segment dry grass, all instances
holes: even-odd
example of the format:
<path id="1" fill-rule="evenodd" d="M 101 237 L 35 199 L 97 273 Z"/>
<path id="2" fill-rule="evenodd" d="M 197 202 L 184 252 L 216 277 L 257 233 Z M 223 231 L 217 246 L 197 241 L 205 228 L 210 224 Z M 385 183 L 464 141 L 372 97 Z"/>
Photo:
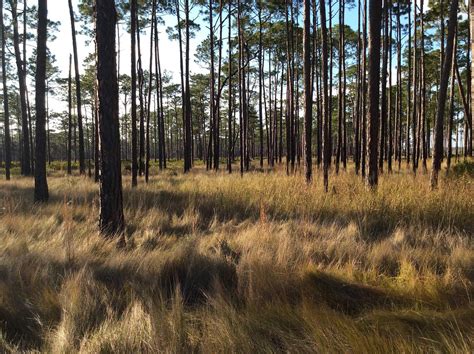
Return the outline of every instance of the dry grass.
<path id="1" fill-rule="evenodd" d="M 438 191 L 429 192 L 427 176 L 410 177 L 404 174 L 384 175 L 377 193 L 367 192 L 363 183 L 350 172 L 331 178 L 334 186 L 330 194 L 323 193 L 319 175 L 308 188 L 302 176 L 288 177 L 283 173 L 253 173 L 243 176 L 196 172 L 184 177 L 171 171 L 154 177 L 149 185 L 133 190 L 125 187 L 125 196 L 128 244 L 124 250 L 97 235 L 98 187 L 84 177 L 50 177 L 51 202 L 46 206 L 32 205 L 32 180 L 24 179 L 0 183 L 0 352 L 30 350 L 58 353 L 85 352 L 299 352 L 472 352 L 474 348 L 474 256 L 472 236 L 474 232 L 474 186 L 472 177 L 461 176 L 444 179 Z"/>

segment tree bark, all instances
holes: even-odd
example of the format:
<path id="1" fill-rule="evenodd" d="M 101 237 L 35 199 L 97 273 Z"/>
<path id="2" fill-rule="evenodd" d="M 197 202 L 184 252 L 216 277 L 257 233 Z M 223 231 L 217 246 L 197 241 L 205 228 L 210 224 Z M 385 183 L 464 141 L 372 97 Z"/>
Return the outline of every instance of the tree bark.
<path id="1" fill-rule="evenodd" d="M 44 202 L 48 201 L 49 197 L 46 169 L 46 132 L 45 128 L 46 118 L 45 100 L 46 84 L 46 68 L 47 46 L 47 0 L 38 0 L 38 23 L 37 46 L 36 74 L 35 79 L 36 91 L 35 96 L 36 118 L 36 150 L 35 167 L 35 185 L 34 198 L 36 202 Z"/>
<path id="2" fill-rule="evenodd" d="M 97 28 L 96 32 L 98 61 L 97 74 L 99 101 L 99 113 L 101 148 L 101 169 L 102 173 L 100 187 L 100 230 L 102 234 L 109 236 L 122 234 L 125 226 L 123 211 L 123 205 L 120 148 L 118 100 L 118 87 L 116 69 L 115 32 L 116 14 L 114 0 L 96 0 L 96 14 Z"/>
<path id="3" fill-rule="evenodd" d="M 377 186 L 378 182 L 378 158 L 379 138 L 380 116 L 379 108 L 380 68 L 380 52 L 381 32 L 382 0 L 370 0 L 369 7 L 370 16 L 369 33 L 369 78 L 368 87 L 369 99 L 368 136 L 368 165 L 367 184 L 371 187 Z"/>
<path id="4" fill-rule="evenodd" d="M 132 148 L 132 161 L 131 165 L 132 175 L 132 187 L 136 187 L 138 183 L 137 176 L 138 178 L 138 171 L 137 130 L 137 117 L 136 96 L 137 86 L 136 88 L 137 81 L 136 58 L 136 40 L 137 4 L 137 0 L 131 0 L 131 20 L 130 18 L 131 24 L 131 71 L 131 106 Z"/>
<path id="5" fill-rule="evenodd" d="M 443 155 L 443 123 L 447 97 L 447 90 L 449 83 L 449 76 L 453 58 L 454 46 L 454 40 L 457 23 L 458 0 L 452 0 L 450 10 L 448 29 L 448 36 L 446 46 L 446 50 L 444 58 L 438 95 L 437 109 L 435 127 L 435 136 L 433 160 L 430 183 L 433 190 L 438 187 L 438 177 L 441 166 L 441 162 Z"/>
<path id="6" fill-rule="evenodd" d="M 67 174 L 70 175 L 72 174 L 71 157 L 72 159 L 72 67 L 72 57 L 70 54 L 69 62 L 69 66 L 68 87 L 68 128 L 67 161 Z"/>
<path id="7" fill-rule="evenodd" d="M 7 80 L 6 57 L 5 58 L 6 43 L 5 30 L 3 12 L 3 0 L 0 0 L 0 20 L 1 42 L 2 51 L 1 52 L 2 73 L 3 95 L 4 119 L 5 150 L 5 172 L 6 180 L 10 180 L 11 170 L 11 147 L 10 124 L 9 102 L 8 97 L 9 97 L 8 90 Z"/>
<path id="8" fill-rule="evenodd" d="M 329 109 L 328 78 L 328 38 L 326 22 L 326 13 L 325 0 L 321 0 L 320 3 L 321 30 L 322 40 L 322 69 L 323 93 L 322 97 L 323 115 L 323 138 L 324 142 L 323 151 L 323 164 L 324 186 L 325 192 L 328 192 L 329 186 L 329 166 L 331 157 L 330 132 L 330 126 L 329 122 L 330 118 L 329 113 Z"/>
<path id="9" fill-rule="evenodd" d="M 190 171 L 192 167 L 192 126 L 191 103 L 190 80 L 190 35 L 189 4 L 189 0 L 185 0 L 185 24 L 186 22 L 185 31 L 186 42 L 185 47 L 185 93 L 184 97 L 185 103 L 185 138 L 186 136 L 184 147 L 184 172 L 186 173 Z"/>
<path id="10" fill-rule="evenodd" d="M 312 179 L 312 98 L 313 90 L 311 76 L 311 38 L 310 29 L 311 25 L 310 21 L 311 15 L 311 11 L 310 0 L 304 0 L 304 38 L 303 36 L 304 44 L 304 85 L 305 105 L 304 109 L 305 129 L 305 151 L 306 173 L 306 180 L 309 184 Z"/>

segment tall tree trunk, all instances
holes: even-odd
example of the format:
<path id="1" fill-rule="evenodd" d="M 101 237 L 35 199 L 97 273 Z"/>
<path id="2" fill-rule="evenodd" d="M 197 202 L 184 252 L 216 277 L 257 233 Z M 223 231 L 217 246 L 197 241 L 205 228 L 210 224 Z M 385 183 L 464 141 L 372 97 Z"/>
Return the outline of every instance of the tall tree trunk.
<path id="1" fill-rule="evenodd" d="M 356 89 L 356 103 L 354 119 L 355 120 L 354 135 L 354 158 L 355 172 L 357 176 L 360 170 L 361 156 L 361 147 L 360 145 L 361 141 L 360 137 L 361 125 L 361 110 L 362 82 L 361 63 L 362 49 L 361 26 L 361 0 L 358 0 L 358 19 L 357 42 L 357 66 Z"/>
<path id="2" fill-rule="evenodd" d="M 185 33 L 186 40 L 185 47 L 185 97 L 184 95 L 185 103 L 185 132 L 186 140 L 185 138 L 184 165 L 184 173 L 189 172 L 192 167 L 192 126 L 191 103 L 190 80 L 190 31 L 189 8 L 189 0 L 185 0 L 185 24 L 186 22 Z"/>
<path id="3" fill-rule="evenodd" d="M 228 60 L 229 64 L 228 73 L 228 131 L 229 140 L 228 138 L 228 151 L 227 168 L 229 173 L 232 173 L 232 143 L 233 139 L 232 126 L 233 122 L 232 105 L 232 52 L 232 40 L 231 36 L 232 26 L 232 1 L 230 0 L 228 2 Z"/>
<path id="4" fill-rule="evenodd" d="M 338 67 L 339 72 L 338 75 L 338 131 L 337 138 L 336 161 L 336 173 L 339 173 L 339 167 L 341 159 L 343 140 L 343 113 L 344 109 L 343 94 L 343 45 L 344 47 L 343 38 L 343 9 L 344 3 L 340 0 L 339 3 L 339 47 L 338 60 L 339 58 Z"/>
<path id="5" fill-rule="evenodd" d="M 368 100 L 367 94 L 368 90 L 367 79 L 367 45 L 368 47 L 367 38 L 367 14 L 368 10 L 367 5 L 367 0 L 364 0 L 363 30 L 363 52 L 362 75 L 362 116 L 361 141 L 362 149 L 361 156 L 361 162 L 362 178 L 366 178 L 367 168 L 366 164 L 367 150 L 367 98 Z"/>
<path id="6" fill-rule="evenodd" d="M 239 48 L 238 70 L 239 72 L 239 126 L 240 134 L 239 132 L 240 148 L 240 173 L 243 177 L 244 169 L 245 145 L 244 132 L 244 126 L 243 122 L 245 118 L 244 110 L 245 104 L 245 74 L 243 66 L 243 39 L 241 19 L 241 1 L 239 0 L 237 2 L 238 7 L 237 14 L 238 40 Z"/>
<path id="7" fill-rule="evenodd" d="M 384 27 L 383 50 L 383 58 L 381 78 L 381 116 L 380 123 L 381 121 L 380 140 L 379 167 L 380 172 L 383 172 L 384 162 L 385 149 L 387 138 L 387 118 L 388 114 L 387 85 L 387 74 L 389 54 L 389 48 L 390 42 L 389 33 L 389 11 L 390 3 L 388 0 L 384 0 Z M 390 88 L 391 83 L 389 83 Z"/>
<path id="8" fill-rule="evenodd" d="M 72 55 L 70 55 L 69 61 L 69 65 L 68 88 L 68 133 L 67 156 L 67 174 L 70 175 L 72 174 L 71 157 L 72 159 Z"/>
<path id="9" fill-rule="evenodd" d="M 388 137 L 387 164 L 388 172 L 392 174 L 392 162 L 394 142 L 394 126 L 393 122 L 394 118 L 392 106 L 393 105 L 392 82 L 392 45 L 393 26 L 392 17 L 392 8 L 393 7 L 389 6 L 389 19 L 388 17 L 389 25 L 389 39 L 388 43 L 389 61 L 389 76 L 388 83 L 389 81 L 388 100 Z"/>
<path id="10" fill-rule="evenodd" d="M 5 29 L 3 13 L 3 0 L 0 0 L 0 20 L 1 42 L 2 51 L 1 52 L 2 73 L 3 95 L 4 121 L 5 149 L 5 172 L 6 180 L 10 180 L 11 168 L 11 147 L 10 124 L 9 102 L 8 99 L 9 96 L 8 91 L 7 78 L 6 59 L 5 55 L 6 45 Z"/>
<path id="11" fill-rule="evenodd" d="M 26 96 L 26 72 L 25 72 L 20 51 L 20 42 L 18 26 L 17 0 L 10 0 L 11 8 L 12 12 L 13 32 L 14 51 L 15 55 L 18 76 L 19 84 L 20 108 L 21 110 L 21 125 L 22 137 L 21 141 L 22 145 L 21 153 L 21 173 L 26 176 L 31 175 L 30 137 L 30 133 L 28 124 L 28 120 Z"/>
<path id="12" fill-rule="evenodd" d="M 427 171 L 428 147 L 429 132 L 427 128 L 426 105 L 426 76 L 425 53 L 425 42 L 424 19 L 424 2 L 422 2 L 420 6 L 421 46 L 420 66 L 421 74 L 420 72 L 421 80 L 421 93 L 420 98 L 421 102 L 420 104 L 421 108 L 420 112 L 422 124 L 422 140 L 423 144 L 422 149 L 422 160 L 423 172 L 426 173 Z M 428 139 L 426 138 L 428 133 Z"/>
<path id="13" fill-rule="evenodd" d="M 119 123 L 118 100 L 118 85 L 116 73 L 115 31 L 116 13 L 114 0 L 96 0 L 96 14 L 97 28 L 96 32 L 98 61 L 97 72 L 99 103 L 99 114 L 101 146 L 101 159 L 102 171 L 100 187 L 100 230 L 104 235 L 111 236 L 118 234 L 122 235 L 125 225 L 123 210 L 122 181 L 121 170 Z"/>
<path id="14" fill-rule="evenodd" d="M 46 118 L 45 102 L 46 80 L 47 37 L 47 25 L 48 21 L 47 16 L 47 0 L 38 0 L 38 22 L 37 45 L 36 73 L 35 80 L 36 89 L 35 96 L 36 118 L 36 140 L 35 177 L 35 187 L 34 196 L 35 202 L 46 202 L 49 198 L 46 169 L 46 132 L 45 128 Z"/>
<path id="15" fill-rule="evenodd" d="M 325 191 L 328 192 L 329 186 L 329 168 L 331 156 L 330 133 L 330 126 L 329 122 L 330 118 L 329 113 L 329 109 L 328 76 L 328 36 L 326 22 L 326 11 L 325 0 L 320 0 L 321 33 L 322 37 L 322 63 L 323 93 L 322 97 L 323 101 L 323 137 L 324 141 L 323 156 L 323 164 L 324 186 Z"/>
<path id="16" fill-rule="evenodd" d="M 468 145 L 469 147 L 469 155 L 473 156 L 474 127 L 474 81 L 474 17 L 474 1 L 470 0 L 468 6 L 468 17 L 470 29 L 469 28 L 468 39 L 469 47 L 468 54 L 469 70 L 467 80 L 467 93 L 470 98 L 468 99 L 470 106 L 468 119 L 470 120 L 470 137 Z"/>
<path id="17" fill-rule="evenodd" d="M 258 81 L 259 79 L 259 130 L 260 152 L 260 168 L 263 168 L 264 153 L 263 138 L 263 113 L 262 100 L 263 86 L 262 81 L 263 83 L 264 70 L 262 58 L 263 48 L 263 41 L 262 18 L 262 7 L 263 5 L 261 0 L 259 0 L 258 4 L 259 10 L 258 9 L 259 25 L 259 51 L 258 55 L 259 69 L 259 76 Z M 267 145 L 267 150 L 269 147 Z"/>
<path id="18" fill-rule="evenodd" d="M 407 167 L 410 165 L 411 149 L 410 133 L 411 129 L 411 116 L 412 112 L 411 99 L 411 91 L 412 81 L 410 77 L 412 70 L 412 16 L 411 7 L 412 1 L 410 0 L 408 2 L 409 7 L 408 12 L 408 47 L 407 70 L 407 93 L 406 102 L 407 106 L 406 125 L 406 140 L 405 144 L 406 148 L 406 161 Z"/>
<path id="19" fill-rule="evenodd" d="M 412 137 L 413 141 L 412 162 L 412 169 L 414 174 L 416 174 L 418 161 L 417 160 L 418 153 L 417 148 L 417 127 L 418 105 L 417 101 L 418 91 L 418 46 L 417 23 L 417 5 L 415 0 L 413 7 L 413 11 L 414 19 L 413 26 L 414 38 L 413 45 L 414 43 L 413 54 L 413 65 L 412 82 L 413 86 L 412 101 Z"/>
<path id="20" fill-rule="evenodd" d="M 219 3 L 219 55 L 218 64 L 217 83 L 218 91 L 217 95 L 215 99 L 215 104 L 214 108 L 215 112 L 215 127 L 214 150 L 214 168 L 216 171 L 219 169 L 220 159 L 220 119 L 220 101 L 222 89 L 221 84 L 222 60 L 223 34 L 223 4 L 222 0 L 220 0 Z"/>
<path id="21" fill-rule="evenodd" d="M 431 176 L 431 188 L 433 189 L 437 188 L 439 172 L 441 168 L 441 162 L 443 155 L 443 123 L 447 97 L 447 90 L 449 83 L 449 76 L 453 58 L 454 46 L 454 41 L 457 23 L 458 0 L 452 0 L 450 10 L 447 41 L 446 46 L 446 52 L 444 57 L 439 90 L 438 95 L 435 128 L 435 133 L 434 152 Z"/>
<path id="22" fill-rule="evenodd" d="M 370 187 L 375 187 L 378 183 L 378 160 L 379 138 L 380 116 L 379 108 L 380 68 L 380 53 L 382 7 L 381 0 L 370 0 L 369 7 L 370 16 L 369 33 L 369 80 L 368 85 L 369 101 L 368 134 L 368 167 L 367 182 Z"/>
<path id="23" fill-rule="evenodd" d="M 78 54 L 76 37 L 75 24 L 75 20 L 72 2 L 72 0 L 68 0 L 70 18 L 71 24 L 71 28 L 73 47 L 74 62 L 75 74 L 76 94 L 77 114 L 77 119 L 79 138 L 79 164 L 80 174 L 85 174 L 85 165 L 84 142 L 83 122 L 82 117 L 82 108 L 81 85 L 79 67 Z"/>
<path id="24" fill-rule="evenodd" d="M 303 39 L 304 53 L 304 85 L 305 105 L 304 109 L 305 129 L 305 151 L 306 173 L 306 179 L 309 184 L 312 179 L 312 98 L 313 90 L 311 76 L 311 35 L 310 31 L 311 23 L 310 24 L 311 11 L 310 0 L 304 0 L 304 35 Z"/>
<path id="25" fill-rule="evenodd" d="M 451 165 L 452 153 L 452 140 L 454 120 L 455 111 L 454 113 L 455 103 L 455 88 L 456 52 L 456 36 L 455 34 L 454 45 L 453 56 L 451 68 L 451 72 L 450 91 L 449 100 L 450 98 L 449 107 L 448 125 L 447 134 L 447 157 L 446 164 L 447 162 L 446 170 L 446 174 L 448 174 L 450 170 Z M 457 132 L 456 135 L 456 149 L 459 142 L 457 139 Z"/>
<path id="26" fill-rule="evenodd" d="M 136 34 L 137 38 L 138 68 L 138 82 L 139 104 L 140 105 L 139 110 L 139 153 L 138 172 L 139 176 L 143 176 L 145 169 L 145 115 L 144 106 L 145 108 L 144 99 L 144 75 L 142 62 L 141 45 L 141 37 L 139 23 L 137 18 L 137 23 Z"/>
<path id="27" fill-rule="evenodd" d="M 403 118 L 402 109 L 403 98 L 402 79 L 402 48 L 401 15 L 401 11 L 399 6 L 397 6 L 397 120 L 398 124 L 397 129 L 397 144 L 396 142 L 397 151 L 398 169 L 401 170 L 402 154 L 402 122 Z"/>
<path id="28" fill-rule="evenodd" d="M 132 148 L 132 161 L 131 165 L 132 175 L 132 187 L 136 187 L 138 183 L 137 176 L 138 178 L 138 170 L 137 131 L 137 114 L 136 99 L 137 81 L 136 58 L 136 40 L 137 6 L 137 0 L 131 0 L 131 10 L 130 8 L 131 16 L 130 20 L 131 22 L 131 90 L 131 106 Z"/>
<path id="29" fill-rule="evenodd" d="M 209 149 L 208 147 L 209 154 L 209 158 L 207 164 L 208 169 L 212 168 L 213 162 L 213 141 L 216 136 L 216 123 L 215 100 L 216 95 L 215 92 L 215 68 L 214 45 L 214 34 L 213 13 L 212 0 L 209 0 L 209 27 L 210 35 L 209 33 L 210 45 L 210 73 L 210 97 L 209 101 L 210 123 L 210 130 Z"/>
<path id="30" fill-rule="evenodd" d="M 159 113 L 157 118 L 158 122 L 158 144 L 159 166 L 160 170 L 167 168 L 166 151 L 166 146 L 164 116 L 163 93 L 163 83 L 162 76 L 159 43 L 158 18 L 155 14 L 155 24 L 154 28 L 155 34 L 155 65 L 157 88 Z"/>
<path id="31" fill-rule="evenodd" d="M 153 78 L 153 56 L 154 40 L 156 40 L 155 33 L 155 28 L 156 20 L 155 22 L 156 10 L 156 0 L 153 0 L 152 4 L 151 25 L 150 37 L 150 41 L 149 68 L 148 96 L 147 116 L 146 129 L 146 147 L 145 176 L 145 180 L 147 184 L 149 181 L 149 175 L 151 154 L 150 141 L 150 129 L 151 113 L 151 109 Z M 156 81 L 156 85 L 158 88 L 158 81 Z M 155 116 L 157 113 L 156 108 L 155 110 Z"/>

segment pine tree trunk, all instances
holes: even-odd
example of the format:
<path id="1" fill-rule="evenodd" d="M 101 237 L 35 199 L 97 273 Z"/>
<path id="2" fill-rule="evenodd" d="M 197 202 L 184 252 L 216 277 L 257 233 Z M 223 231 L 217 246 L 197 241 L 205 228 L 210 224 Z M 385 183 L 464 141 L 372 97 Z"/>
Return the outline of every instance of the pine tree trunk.
<path id="1" fill-rule="evenodd" d="M 232 173 L 232 143 L 233 139 L 232 126 L 232 90 L 232 40 L 231 36 L 232 24 L 232 2 L 233 1 L 229 0 L 228 5 L 228 60 L 229 64 L 228 75 L 228 133 L 228 151 L 227 168 L 229 173 Z"/>
<path id="2" fill-rule="evenodd" d="M 21 171 L 22 175 L 28 176 L 31 175 L 30 137 L 30 132 L 28 124 L 28 120 L 26 96 L 26 74 L 22 60 L 20 50 L 20 42 L 18 26 L 17 0 L 12 0 L 11 3 L 13 30 L 13 34 L 14 50 L 16 62 L 19 85 L 20 106 L 21 112 L 21 129 L 22 133 L 21 144 Z"/>
<path id="3" fill-rule="evenodd" d="M 115 4 L 113 0 L 96 0 L 96 14 L 97 28 L 96 32 L 98 61 L 97 72 L 99 103 L 99 113 L 101 148 L 101 162 L 100 205 L 100 231 L 107 236 L 122 234 L 125 226 L 123 211 L 123 205 L 120 148 L 119 123 L 118 100 L 118 87 L 116 71 L 115 32 L 115 25 L 116 19 Z"/>
<path id="4" fill-rule="evenodd" d="M 139 22 L 137 18 L 137 24 L 136 33 L 137 39 L 138 69 L 138 82 L 139 106 L 139 153 L 138 172 L 139 176 L 143 176 L 145 169 L 145 117 L 144 90 L 144 75 L 142 62 L 141 45 L 141 35 L 140 31 Z"/>
<path id="5" fill-rule="evenodd" d="M 458 0 L 452 0 L 450 10 L 448 30 L 448 36 L 446 46 L 446 52 L 444 57 L 439 90 L 438 95 L 435 128 L 435 136 L 433 162 L 431 174 L 431 188 L 434 189 L 438 186 L 438 177 L 441 166 L 441 162 L 443 155 L 443 123 L 447 97 L 447 90 L 449 83 L 449 76 L 453 58 L 455 33 L 457 24 L 457 20 Z"/>
<path id="6" fill-rule="evenodd" d="M 330 118 L 329 113 L 329 109 L 328 76 L 328 37 L 326 23 L 326 13 L 325 0 L 321 0 L 320 3 L 321 30 L 322 38 L 322 69 L 323 93 L 322 97 L 323 115 L 323 137 L 324 141 L 323 154 L 323 164 L 324 186 L 325 191 L 328 192 L 329 186 L 329 168 L 331 156 L 330 135 L 330 126 L 329 122 Z"/>
<path id="7" fill-rule="evenodd" d="M 310 183 L 312 179 L 312 102 L 312 96 L 313 92 L 311 76 L 311 43 L 310 24 L 311 11 L 310 0 L 304 0 L 304 44 L 303 42 L 304 50 L 304 89 L 305 105 L 304 109 L 305 131 L 305 154 L 306 176 L 307 183 Z"/>
<path id="8" fill-rule="evenodd" d="M 67 156 L 67 174 L 70 175 L 72 174 L 72 165 L 71 167 L 72 161 L 71 162 L 72 154 L 72 57 L 70 54 L 69 62 L 69 66 L 68 87 L 68 133 Z"/>
<path id="9" fill-rule="evenodd" d="M 131 110 L 132 150 L 132 161 L 131 165 L 132 175 L 132 187 L 136 187 L 138 183 L 137 176 L 138 178 L 138 169 L 137 132 L 137 118 L 136 95 L 137 88 L 136 86 L 137 82 L 136 59 L 136 44 L 137 0 L 131 0 L 131 10 L 130 8 L 131 16 L 130 20 L 131 22 L 131 83 Z"/>
<path id="10" fill-rule="evenodd" d="M 3 0 L 0 0 L 0 20 L 1 42 L 2 52 L 1 50 L 2 75 L 3 93 L 4 123 L 5 147 L 5 172 L 6 180 L 10 180 L 11 168 L 11 146 L 10 125 L 9 100 L 8 102 L 9 93 L 8 95 L 7 77 L 6 60 L 5 56 L 6 44 L 5 30 L 3 12 Z"/>
<path id="11" fill-rule="evenodd" d="M 387 120 L 388 112 L 387 87 L 387 75 L 389 51 L 390 40 L 389 37 L 389 7 L 390 5 L 388 0 L 384 0 L 384 25 L 383 58 L 381 78 L 381 115 L 380 120 L 381 124 L 380 141 L 379 166 L 380 172 L 383 172 L 384 162 L 385 149 L 387 138 Z"/>
<path id="12" fill-rule="evenodd" d="M 45 97 L 46 87 L 46 68 L 47 46 L 47 0 L 38 0 L 38 23 L 37 46 L 36 74 L 35 79 L 36 91 L 35 95 L 36 119 L 36 150 L 35 167 L 35 185 L 34 198 L 36 202 L 44 202 L 48 201 L 49 197 L 46 169 L 46 132 L 45 128 L 46 120 Z"/>
<path id="13" fill-rule="evenodd" d="M 84 141 L 83 123 L 82 114 L 82 106 L 81 85 L 79 67 L 78 54 L 76 37 L 74 13 L 73 9 L 72 0 L 68 0 L 70 18 L 71 24 L 71 28 L 73 47 L 74 62 L 75 74 L 76 94 L 77 114 L 77 118 L 79 138 L 79 164 L 80 174 L 85 174 L 85 164 Z"/>
<path id="14" fill-rule="evenodd" d="M 368 83 L 369 105 L 368 128 L 368 167 L 367 182 L 370 187 L 375 187 L 378 183 L 378 159 L 379 139 L 380 117 L 379 107 L 380 69 L 380 54 L 381 32 L 381 27 L 382 7 L 381 0 L 370 0 L 369 7 L 370 18 L 369 31 L 369 79 Z"/>
<path id="15" fill-rule="evenodd" d="M 185 173 L 190 171 L 192 167 L 192 148 L 193 144 L 192 139 L 192 126 L 191 103 L 190 80 L 190 32 L 189 9 L 189 0 L 185 0 L 185 21 L 186 25 L 185 30 L 185 35 L 186 39 L 185 46 L 185 97 L 184 95 L 185 103 L 185 134 L 186 138 L 185 143 L 184 160 L 184 171 Z"/>

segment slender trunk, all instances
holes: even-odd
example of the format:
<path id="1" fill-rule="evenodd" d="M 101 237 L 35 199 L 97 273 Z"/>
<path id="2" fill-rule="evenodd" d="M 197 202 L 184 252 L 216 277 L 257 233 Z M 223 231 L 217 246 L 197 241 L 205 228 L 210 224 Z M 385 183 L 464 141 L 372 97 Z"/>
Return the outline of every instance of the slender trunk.
<path id="1" fill-rule="evenodd" d="M 145 169 L 145 120 L 144 87 L 144 75 L 142 62 L 141 45 L 141 30 L 139 26 L 139 22 L 137 18 L 136 34 L 137 38 L 138 67 L 138 81 L 139 109 L 139 151 L 138 172 L 139 176 L 143 176 Z"/>
<path id="2" fill-rule="evenodd" d="M 45 102 L 46 80 L 47 37 L 47 25 L 48 21 L 47 16 L 48 12 L 47 7 L 47 0 L 38 0 L 38 22 L 37 45 L 37 58 L 36 62 L 35 91 L 36 123 L 36 139 L 35 178 L 35 183 L 34 198 L 35 202 L 44 202 L 48 201 L 49 197 L 46 169 L 46 132 L 45 128 L 46 118 Z"/>
<path id="3" fill-rule="evenodd" d="M 220 0 L 219 5 L 219 55 L 218 64 L 217 83 L 218 91 L 217 96 L 215 100 L 215 104 L 214 108 L 215 112 L 215 127 L 214 150 L 214 168 L 216 171 L 219 169 L 220 157 L 220 100 L 222 87 L 221 86 L 222 57 L 223 27 L 223 4 L 222 0 Z"/>
<path id="4" fill-rule="evenodd" d="M 368 84 L 369 104 L 368 131 L 368 167 L 367 182 L 370 187 L 375 187 L 378 183 L 378 159 L 379 139 L 380 117 L 379 107 L 380 69 L 380 53 L 381 31 L 382 6 L 380 0 L 370 0 L 369 7 L 370 16 L 369 33 L 369 80 Z"/>
<path id="5" fill-rule="evenodd" d="M 11 0 L 11 4 L 13 28 L 13 34 L 14 50 L 16 62 L 19 84 L 19 91 L 21 115 L 21 128 L 22 134 L 21 145 L 21 171 L 22 175 L 28 176 L 31 175 L 30 137 L 28 122 L 26 94 L 26 74 L 22 60 L 20 50 L 20 42 L 18 26 L 17 0 Z"/>
<path id="6" fill-rule="evenodd" d="M 413 25 L 414 29 L 413 30 L 414 34 L 413 63 L 412 83 L 413 88 L 412 99 L 412 137 L 413 141 L 412 162 L 412 169 L 414 174 L 416 174 L 418 161 L 417 160 L 418 153 L 417 148 L 417 111 L 418 105 L 417 101 L 418 91 L 418 56 L 417 49 L 418 45 L 417 26 L 417 5 L 415 0 L 413 6 L 414 20 Z"/>
<path id="7" fill-rule="evenodd" d="M 77 119 L 79 138 L 79 164 L 80 174 L 85 174 L 85 165 L 84 142 L 84 137 L 82 115 L 82 108 L 81 85 L 79 67 L 78 54 L 76 37 L 75 24 L 75 20 L 72 2 L 72 0 L 68 0 L 70 18 L 71 24 L 71 28 L 73 47 L 74 62 L 75 74 L 76 94 L 77 114 Z"/>
<path id="8" fill-rule="evenodd" d="M 451 69 L 450 93 L 449 112 L 448 120 L 447 139 L 448 139 L 447 144 L 447 161 L 446 159 L 447 167 L 446 174 L 448 174 L 450 170 L 451 165 L 452 153 L 452 140 L 454 120 L 455 111 L 454 113 L 455 99 L 455 89 L 456 53 L 456 35 L 455 37 L 454 44 L 453 59 Z M 456 149 L 459 142 L 456 140 Z"/>
<path id="9" fill-rule="evenodd" d="M 132 160 L 131 164 L 132 176 L 132 188 L 137 186 L 138 182 L 137 178 L 138 176 L 137 136 L 137 118 L 136 95 L 137 87 L 136 52 L 136 40 L 137 6 L 137 0 L 131 0 L 131 20 L 131 68 L 131 110 L 132 150 Z M 104 163 L 102 161 L 102 166 Z"/>
<path id="10" fill-rule="evenodd" d="M 185 143 L 184 160 L 185 158 L 184 167 L 184 173 L 189 172 L 192 167 L 192 127 L 191 104 L 190 79 L 190 31 L 189 8 L 189 0 L 185 0 L 185 24 L 186 22 L 185 33 L 186 40 L 185 49 L 185 97 L 184 95 L 185 103 L 185 137 L 186 135 Z"/>
<path id="11" fill-rule="evenodd" d="M 69 65 L 68 88 L 68 129 L 67 164 L 67 174 L 70 175 L 72 174 L 71 160 L 72 156 L 71 152 L 72 150 L 72 55 L 70 55 L 69 61 Z"/>
<path id="12" fill-rule="evenodd" d="M 232 143 L 233 139 L 232 126 L 232 68 L 232 40 L 231 36 L 232 26 L 232 2 L 233 1 L 229 0 L 228 5 L 228 60 L 229 64 L 228 75 L 229 79 L 228 80 L 228 134 L 229 138 L 228 147 L 228 155 L 227 168 L 229 173 L 232 173 Z"/>
<path id="13" fill-rule="evenodd" d="M 153 76 L 153 46 L 155 38 L 155 31 L 154 31 L 156 11 L 156 0 L 153 0 L 152 7 L 151 29 L 150 34 L 150 39 L 149 70 L 148 95 L 147 120 L 146 125 L 146 147 L 145 176 L 145 180 L 147 184 L 149 180 L 150 160 L 151 156 L 150 155 L 151 151 L 150 146 L 150 131 L 151 109 L 152 94 Z M 156 108 L 155 113 L 156 115 Z"/>
<path id="14" fill-rule="evenodd" d="M 0 20 L 1 42 L 1 61 L 2 65 L 1 67 L 2 71 L 3 97 L 4 118 L 5 152 L 5 172 L 6 180 L 10 180 L 11 170 L 11 146 L 9 102 L 8 98 L 9 96 L 8 91 L 7 78 L 6 59 L 5 55 L 6 45 L 5 29 L 3 13 L 3 0 L 0 0 Z"/>
<path id="15" fill-rule="evenodd" d="M 344 105 L 343 98 L 343 45 L 344 47 L 343 38 L 343 9 L 344 3 L 340 0 L 339 3 L 339 50 L 338 57 L 339 61 L 338 66 L 339 71 L 338 76 L 338 130 L 337 139 L 336 162 L 336 174 L 340 173 L 339 172 L 339 167 L 341 159 L 343 139 L 343 109 L 344 111 L 343 103 Z"/>
<path id="16" fill-rule="evenodd" d="M 259 69 L 259 119 L 260 155 L 260 168 L 263 168 L 264 153 L 263 140 L 263 120 L 262 97 L 262 91 L 263 93 L 262 83 L 264 74 L 264 70 L 262 58 L 263 49 L 262 16 L 262 7 L 263 5 L 261 0 L 258 3 L 259 11 L 258 9 L 259 25 L 259 51 L 258 55 Z M 269 147 L 267 143 L 267 150 Z M 268 136 L 268 130 L 267 133 Z"/>
<path id="17" fill-rule="evenodd" d="M 328 75 L 328 37 L 326 23 L 326 11 L 325 0 L 320 0 L 321 33 L 322 35 L 322 70 L 323 92 L 322 98 L 323 100 L 323 134 L 324 143 L 323 160 L 324 188 L 326 192 L 328 192 L 329 186 L 329 166 L 331 157 L 330 138 L 330 126 L 329 122 L 330 118 L 329 114 Z"/>
<path id="18" fill-rule="evenodd" d="M 450 10 L 447 41 L 446 46 L 446 52 L 443 62 L 442 75 L 438 95 L 436 120 L 435 125 L 435 135 L 434 152 L 431 176 L 431 188 L 433 189 L 437 188 L 439 171 L 441 168 L 441 162 L 443 154 L 443 127 L 444 113 L 446 105 L 447 94 L 447 90 L 449 82 L 449 76 L 453 58 L 455 33 L 457 24 L 457 20 L 458 0 L 452 0 Z"/>
<path id="19" fill-rule="evenodd" d="M 310 21 L 311 11 L 310 0 L 304 0 L 304 54 L 304 81 L 305 105 L 304 109 L 305 129 L 305 145 L 306 179 L 309 184 L 312 179 L 312 96 L 313 92 L 311 76 L 311 46 Z"/>
<path id="20" fill-rule="evenodd" d="M 387 136 L 387 120 L 388 112 L 387 87 L 387 77 L 389 50 L 389 41 L 390 43 L 389 34 L 389 8 L 390 4 L 388 0 L 384 0 L 384 27 L 383 50 L 383 58 L 381 78 L 381 112 L 380 123 L 381 121 L 380 140 L 379 167 L 380 172 L 383 172 L 384 162 L 385 149 Z"/>

